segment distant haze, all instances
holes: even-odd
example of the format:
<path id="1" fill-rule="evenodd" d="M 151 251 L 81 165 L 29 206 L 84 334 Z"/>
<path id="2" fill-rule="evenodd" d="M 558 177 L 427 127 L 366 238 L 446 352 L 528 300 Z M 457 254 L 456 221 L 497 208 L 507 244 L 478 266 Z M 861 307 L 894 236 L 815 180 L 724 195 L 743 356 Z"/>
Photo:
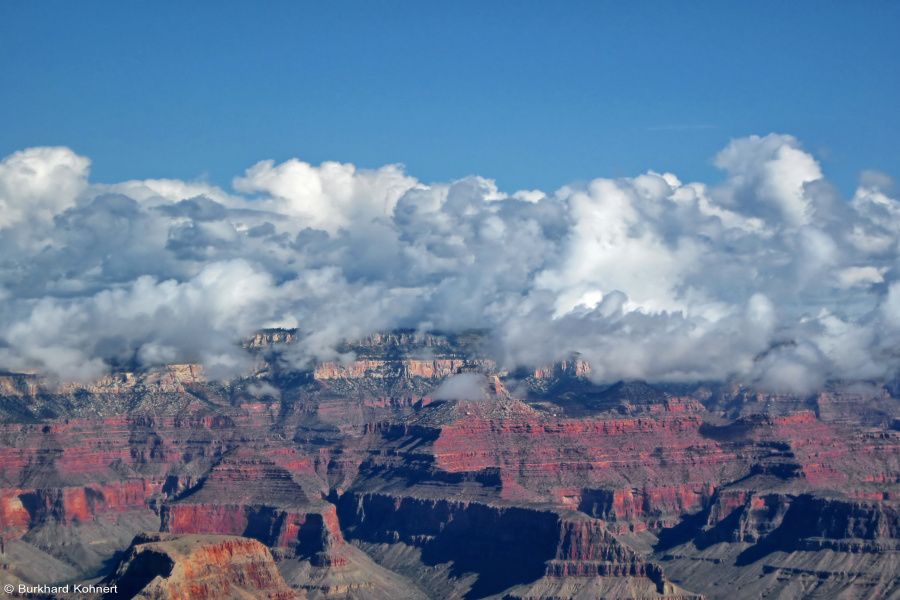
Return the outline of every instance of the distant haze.
<path id="1" fill-rule="evenodd" d="M 680 181 L 677 174 L 652 172 L 619 179 L 598 179 L 555 190 L 500 191 L 489 178 L 475 177 L 427 186 L 396 164 L 369 171 L 333 161 L 314 166 L 298 160 L 258 162 L 234 179 L 232 190 L 172 179 L 117 182 L 90 182 L 90 160 L 64 147 L 30 148 L 3 158 L 0 171 L 0 369 L 40 371 L 66 379 L 96 378 L 114 364 L 152 365 L 201 361 L 214 376 L 236 375 L 251 366 L 239 342 L 263 327 L 299 328 L 296 366 L 334 357 L 338 342 L 399 327 L 448 330 L 489 329 L 488 347 L 503 366 L 535 366 L 580 353 L 593 365 L 595 380 L 644 379 L 655 381 L 738 380 L 789 391 L 810 390 L 832 377 L 861 380 L 891 376 L 900 365 L 899 201 L 895 182 L 882 172 L 864 172 L 853 198 L 841 198 L 811 154 L 792 136 L 774 134 L 732 140 L 713 160 L 726 177 L 719 185 Z"/>

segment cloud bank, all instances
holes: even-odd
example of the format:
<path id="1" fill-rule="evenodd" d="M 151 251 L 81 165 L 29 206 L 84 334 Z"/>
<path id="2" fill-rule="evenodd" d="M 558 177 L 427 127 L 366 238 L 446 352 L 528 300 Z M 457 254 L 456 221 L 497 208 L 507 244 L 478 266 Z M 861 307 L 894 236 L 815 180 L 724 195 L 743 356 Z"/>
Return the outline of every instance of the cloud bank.
<path id="1" fill-rule="evenodd" d="M 683 183 L 673 174 L 648 173 L 631 178 L 595 180 L 555 191 L 500 192 L 491 180 L 477 177 L 425 186 L 395 164 L 371 171 L 340 163 L 259 162 L 234 180 L 232 193 L 197 181 L 160 180 L 90 183 L 90 161 L 67 148 L 31 148 L 5 157 L 0 167 L 0 369 L 36 371 L 68 379 L 91 379 L 118 365 L 149 367 L 163 363 L 201 361 L 213 375 L 225 377 L 250 367 L 239 342 L 263 327 L 297 327 L 302 338 L 293 355 L 298 364 L 334 356 L 337 342 L 393 328 L 490 329 L 488 348 L 508 367 L 544 364 L 579 352 L 592 363 L 596 380 L 645 379 L 653 381 L 738 380 L 788 391 L 809 390 L 831 378 L 870 379 L 893 376 L 900 365 L 900 202 L 893 181 L 881 173 L 864 173 L 853 199 L 843 199 L 825 178 L 816 160 L 790 135 L 772 135 L 734 140 L 713 159 L 726 176 L 721 184 Z"/>

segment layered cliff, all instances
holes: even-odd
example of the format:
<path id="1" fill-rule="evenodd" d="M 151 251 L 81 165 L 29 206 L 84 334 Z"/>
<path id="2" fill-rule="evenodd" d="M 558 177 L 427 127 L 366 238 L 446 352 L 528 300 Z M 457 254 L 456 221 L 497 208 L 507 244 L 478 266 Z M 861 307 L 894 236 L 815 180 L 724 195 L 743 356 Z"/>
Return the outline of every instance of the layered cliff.
<path id="1" fill-rule="evenodd" d="M 483 492 L 507 501 L 551 503 L 562 508 L 577 508 L 593 516 L 619 521 L 674 518 L 704 506 L 717 482 L 736 480 L 751 473 L 751 461 L 702 434 L 703 420 L 696 414 L 675 408 L 639 417 L 617 418 L 611 416 L 570 419 L 555 417 L 516 400 L 498 397 L 484 402 L 455 401 L 429 407 L 402 424 L 384 425 L 373 429 L 384 437 L 381 446 L 389 451 L 373 453 L 361 466 L 360 485 L 369 480 L 376 488 L 394 472 L 408 479 L 414 471 L 421 489 L 431 480 L 447 482 L 469 480 L 480 483 Z"/>
<path id="2" fill-rule="evenodd" d="M 257 540 L 264 544 L 279 562 L 279 568 L 289 585 L 313 598 L 334 598 L 355 597 L 371 600 L 425 600 L 409 581 L 374 564 L 370 558 L 345 542 L 334 505 L 321 499 L 316 488 L 304 488 L 302 482 L 316 484 L 316 480 L 293 464 L 290 470 L 268 456 L 248 451 L 239 451 L 219 462 L 197 486 L 186 491 L 182 497 L 163 505 L 161 529 L 174 534 L 216 533 L 237 535 Z"/>
<path id="3" fill-rule="evenodd" d="M 563 419 L 497 393 L 484 399 L 433 404 L 400 424 L 377 424 L 369 431 L 383 442 L 373 445 L 341 507 L 353 538 L 396 568 L 410 570 L 410 561 L 435 569 L 442 563 L 454 564 L 452 573 L 475 573 L 468 593 L 514 583 L 510 597 L 557 597 L 561 594 L 671 594 L 692 597 L 681 588 L 651 588 L 634 577 L 651 580 L 661 564 L 671 560 L 666 552 L 673 539 L 692 544 L 744 544 L 743 562 L 779 551 L 892 551 L 897 541 L 892 523 L 900 522 L 889 503 L 900 446 L 894 432 L 854 430 L 819 420 L 813 411 L 790 412 L 780 416 L 752 415 L 727 424 L 705 416 L 695 403 L 666 396 L 634 416 L 616 417 L 615 413 Z M 606 536 L 627 535 L 618 544 L 614 561 L 550 556 L 548 540 L 536 541 L 544 530 L 537 514 L 528 517 L 530 539 L 503 537 L 507 547 L 516 547 L 544 565 L 500 576 L 484 566 L 512 562 L 525 569 L 528 561 L 478 539 L 523 527 L 509 522 L 500 506 L 511 504 L 575 509 L 597 518 L 594 526 Z M 480 567 L 453 552 L 449 539 L 475 541 Z M 406 564 L 378 548 L 378 544 L 421 548 Z M 585 546 L 602 557 L 612 547 L 598 534 Z M 717 595 L 694 577 L 684 577 L 683 587 Z M 590 577 L 619 578 L 605 587 L 585 585 Z M 494 524 L 468 515 L 495 510 Z M 457 505 L 442 500 L 447 496 L 460 499 Z"/>
<path id="4" fill-rule="evenodd" d="M 224 383 L 205 381 L 202 371 L 185 364 L 146 373 L 119 373 L 92 384 L 58 384 L 30 375 L 0 375 L 0 570 L 8 579 L 70 581 L 101 574 L 141 531 L 164 530 L 172 535 L 234 535 L 257 540 L 268 548 L 287 584 L 310 598 L 531 598 L 635 597 L 640 598 L 733 598 L 723 585 L 741 595 L 888 597 L 892 592 L 890 564 L 900 568 L 900 429 L 895 424 L 889 385 L 831 388 L 809 397 L 774 395 L 743 388 L 689 386 L 661 389 L 642 382 L 593 383 L 590 366 L 577 359 L 523 373 L 506 374 L 478 352 L 477 336 L 421 336 L 402 331 L 342 346 L 342 360 L 296 373 L 280 358 L 299 333 L 279 330 L 262 333 L 246 345 L 259 362 L 253 375 Z M 460 372 L 484 387 L 456 395 L 462 400 L 437 400 L 434 390 Z"/>
<path id="5" fill-rule="evenodd" d="M 137 537 L 123 557 L 115 572 L 103 582 L 104 586 L 115 587 L 115 591 L 105 594 L 104 599 L 135 598 L 142 600 L 302 600 L 305 596 L 287 586 L 278 571 L 271 555 L 265 547 L 257 541 L 238 537 L 206 535 L 186 535 L 148 534 Z"/>
<path id="6" fill-rule="evenodd" d="M 573 511 L 543 508 L 526 508 L 477 502 L 441 500 L 382 494 L 347 493 L 342 499 L 340 508 L 342 520 L 351 538 L 367 547 L 380 545 L 417 548 L 414 561 L 427 571 L 450 564 L 448 579 L 461 579 L 465 582 L 451 593 L 475 598 L 493 594 L 512 587 L 522 593 L 536 582 L 556 582 L 589 581 L 599 578 L 629 578 L 633 589 L 642 588 L 650 595 L 636 597 L 673 598 L 688 597 L 666 580 L 663 569 L 617 539 L 604 522 Z M 449 581 L 445 581 L 443 590 L 431 581 L 432 591 L 446 596 Z"/>
<path id="7" fill-rule="evenodd" d="M 225 458 L 216 465 L 195 488 L 190 489 L 180 498 L 161 507 L 162 530 L 177 534 L 190 533 L 217 533 L 239 535 L 256 539 L 265 544 L 280 557 L 303 555 L 327 562 L 329 550 L 344 543 L 333 505 L 321 500 L 315 490 L 306 491 L 289 470 L 279 466 L 271 459 L 253 454 L 245 454 L 234 458 Z"/>
<path id="8" fill-rule="evenodd" d="M 265 405 L 258 403 L 218 410 L 207 407 L 174 414 L 136 414 L 111 417 L 48 420 L 40 424 L 7 424 L 0 427 L 0 536 L 8 548 L 16 550 L 5 565 L 13 572 L 24 575 L 38 565 L 49 573 L 59 573 L 61 578 L 95 574 L 128 545 L 137 532 L 160 529 L 160 508 L 165 500 L 195 485 L 224 454 L 244 445 L 258 446 L 281 462 L 299 471 L 314 472 L 314 457 L 298 456 L 297 448 L 284 448 L 281 435 L 271 432 L 272 420 Z"/>

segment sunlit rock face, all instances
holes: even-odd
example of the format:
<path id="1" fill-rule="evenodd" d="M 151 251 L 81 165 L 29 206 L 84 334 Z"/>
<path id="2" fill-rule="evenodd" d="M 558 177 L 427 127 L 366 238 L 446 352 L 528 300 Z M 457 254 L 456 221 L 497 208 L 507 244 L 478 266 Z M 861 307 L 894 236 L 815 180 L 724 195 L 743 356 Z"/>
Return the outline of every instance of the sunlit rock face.
<path id="1" fill-rule="evenodd" d="M 106 587 L 115 586 L 115 592 L 108 593 L 103 597 L 166 600 L 188 599 L 193 600 L 235 599 L 274 600 L 300 600 L 306 597 L 285 584 L 270 553 L 261 543 L 246 538 L 215 535 L 189 535 L 145 534 L 137 537 L 124 555 L 116 571 L 102 584 Z"/>

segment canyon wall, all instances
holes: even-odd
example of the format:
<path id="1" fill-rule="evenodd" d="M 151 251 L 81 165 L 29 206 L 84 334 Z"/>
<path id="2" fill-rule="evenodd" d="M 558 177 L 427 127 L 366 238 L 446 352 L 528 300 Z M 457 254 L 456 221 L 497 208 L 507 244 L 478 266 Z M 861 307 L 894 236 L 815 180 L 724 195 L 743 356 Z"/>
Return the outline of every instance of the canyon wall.
<path id="1" fill-rule="evenodd" d="M 590 381 L 591 367 L 578 359 L 510 375 L 474 351 L 477 340 L 393 333 L 346 345 L 341 362 L 317 364 L 305 373 L 290 372 L 278 358 L 298 332 L 268 331 L 245 344 L 259 361 L 251 377 L 209 383 L 199 368 L 180 364 L 148 373 L 117 373 L 93 383 L 63 384 L 28 374 L 0 374 L 0 569 L 5 579 L 30 581 L 44 572 L 62 582 L 104 574 L 119 560 L 119 582 L 134 578 L 137 553 L 170 569 L 178 541 L 225 534 L 260 543 L 271 558 L 262 558 L 257 546 L 233 546 L 232 552 L 263 577 L 254 597 L 338 597 L 349 594 L 376 599 L 480 598 L 497 594 L 510 598 L 714 598 L 815 593 L 862 597 L 891 593 L 889 565 L 900 566 L 900 438 L 887 385 L 865 394 L 833 389 L 804 398 L 729 388 L 664 391 L 638 381 L 602 387 Z M 432 392 L 450 375 L 479 372 L 484 387 L 461 400 L 435 400 Z M 244 575 L 201 573 L 196 583 L 159 588 L 153 594 L 211 593 L 232 585 Z M 188 563 L 216 565 L 222 550 L 196 550 L 207 543 L 183 542 Z M 125 552 L 137 533 L 134 547 L 168 543 L 166 551 Z M 273 558 L 286 583 L 278 584 L 267 562 Z M 734 596 L 710 582 L 728 581 Z M 842 565 L 856 574 L 842 579 Z"/>

